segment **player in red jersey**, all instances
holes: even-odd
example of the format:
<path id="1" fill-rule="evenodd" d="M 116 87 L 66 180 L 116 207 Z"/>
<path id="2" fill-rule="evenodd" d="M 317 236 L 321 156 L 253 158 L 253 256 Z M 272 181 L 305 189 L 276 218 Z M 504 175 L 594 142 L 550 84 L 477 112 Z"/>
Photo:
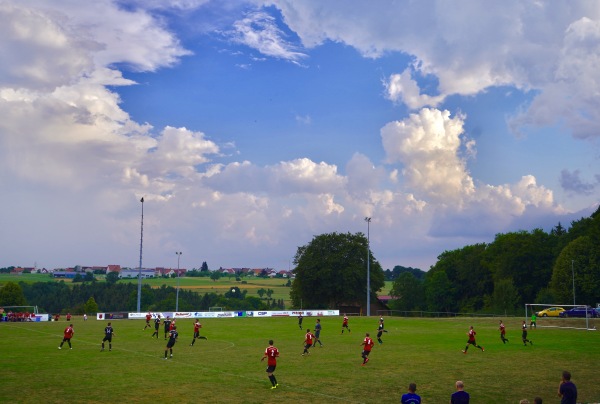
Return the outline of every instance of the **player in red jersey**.
<path id="1" fill-rule="evenodd" d="M 269 340 L 269 346 L 265 349 L 265 353 L 261 359 L 262 362 L 266 358 L 268 358 L 268 365 L 266 371 L 270 380 L 272 385 L 271 389 L 275 389 L 279 386 L 276 379 L 275 375 L 273 374 L 276 368 L 277 361 L 276 358 L 279 357 L 279 352 L 277 348 L 272 345 L 274 344 L 273 340 Z"/>
<path id="2" fill-rule="evenodd" d="M 189 346 L 193 346 L 195 342 L 196 339 L 203 339 L 207 340 L 207 337 L 201 336 L 199 335 L 199 331 L 202 326 L 202 325 L 197 318 L 196 321 L 194 324 L 194 334 L 192 342 Z"/>
<path id="3" fill-rule="evenodd" d="M 471 345 L 472 345 L 484 351 L 483 347 L 477 344 L 475 339 L 476 333 L 472 325 L 470 328 L 467 334 L 468 336 L 468 340 L 465 349 L 461 351 L 466 354 L 470 344 Z"/>
<path id="4" fill-rule="evenodd" d="M 341 333 L 343 334 L 344 332 L 344 328 L 348 329 L 349 334 L 352 331 L 349 329 L 348 322 L 348 318 L 345 313 L 343 319 L 342 329 Z"/>
<path id="5" fill-rule="evenodd" d="M 147 328 L 152 328 L 150 322 L 152 318 L 152 316 L 150 312 L 148 312 L 145 317 L 146 320 L 146 324 L 143 330 L 145 330 Z"/>
<path id="6" fill-rule="evenodd" d="M 71 340 L 73 336 L 74 332 L 73 328 L 73 324 L 70 324 L 69 326 L 65 328 L 64 332 L 64 336 L 62 341 L 58 349 L 62 349 L 64 342 L 67 342 L 71 350 L 72 349 Z"/>
<path id="7" fill-rule="evenodd" d="M 70 321 L 69 322 L 71 321 L 71 317 L 72 317 L 70 313 L 67 313 L 66 317 L 66 321 Z"/>
<path id="8" fill-rule="evenodd" d="M 501 339 L 504 344 L 509 341 L 505 336 L 506 333 L 505 326 L 502 321 L 503 320 L 500 320 L 499 327 L 500 335 Z"/>
<path id="9" fill-rule="evenodd" d="M 361 346 L 363 346 L 362 356 L 363 360 L 362 366 L 363 366 L 369 361 L 368 357 L 374 344 L 373 340 L 370 338 L 370 334 L 366 333 L 365 337 L 362 343 L 361 342 Z"/>
<path id="10" fill-rule="evenodd" d="M 302 356 L 310 354 L 309 353 L 309 348 L 312 347 L 315 336 L 310 331 L 310 329 L 307 329 L 306 331 L 304 343 L 304 350 L 302 354 Z"/>

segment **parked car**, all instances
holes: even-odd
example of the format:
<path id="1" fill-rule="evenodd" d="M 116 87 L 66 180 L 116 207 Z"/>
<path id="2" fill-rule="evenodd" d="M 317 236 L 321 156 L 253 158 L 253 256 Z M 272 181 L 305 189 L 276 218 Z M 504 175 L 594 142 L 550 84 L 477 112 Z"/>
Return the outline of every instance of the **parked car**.
<path id="1" fill-rule="evenodd" d="M 590 317 L 588 318 L 600 317 L 600 313 L 598 310 L 591 307 L 585 307 L 577 307 L 569 309 L 559 313 L 559 316 L 564 318 L 569 317 Z"/>
<path id="2" fill-rule="evenodd" d="M 539 317 L 559 317 L 561 313 L 565 311 L 565 309 L 561 307 L 550 307 L 535 313 Z"/>

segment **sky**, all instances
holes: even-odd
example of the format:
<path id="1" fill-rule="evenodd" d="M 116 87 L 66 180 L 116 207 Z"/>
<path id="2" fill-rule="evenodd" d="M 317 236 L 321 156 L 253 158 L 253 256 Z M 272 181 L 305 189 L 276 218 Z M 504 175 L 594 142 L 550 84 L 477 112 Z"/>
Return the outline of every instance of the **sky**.
<path id="1" fill-rule="evenodd" d="M 295 252 L 321 233 L 358 233 L 368 235 L 372 254 L 386 270 L 398 265 L 429 270 L 442 252 L 477 243 L 492 243 L 496 234 L 539 228 L 549 231 L 560 222 L 565 227 L 597 210 L 600 195 L 600 1 L 576 0 L 483 2 L 464 0 L 381 1 L 103 0 L 0 0 L 0 266 L 63 268 L 79 265 L 139 267 L 142 243 L 142 267 L 199 268 L 205 261 L 211 269 L 236 267 L 292 269 Z"/>

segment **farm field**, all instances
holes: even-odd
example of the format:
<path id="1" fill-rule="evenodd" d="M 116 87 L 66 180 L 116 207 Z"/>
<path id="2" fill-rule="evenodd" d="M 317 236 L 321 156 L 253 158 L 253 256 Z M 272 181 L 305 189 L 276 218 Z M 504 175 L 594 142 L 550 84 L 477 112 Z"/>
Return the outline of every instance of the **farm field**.
<path id="1" fill-rule="evenodd" d="M 248 277 L 241 278 L 243 281 L 236 281 L 235 278 L 223 277 L 216 281 L 211 280 L 207 277 L 181 277 L 179 280 L 179 285 L 181 289 L 191 290 L 200 294 L 211 293 L 223 294 L 235 286 L 239 287 L 242 291 L 247 289 L 247 296 L 252 296 L 259 297 L 258 290 L 262 288 L 274 290 L 271 298 L 276 300 L 283 299 L 286 308 L 291 308 L 291 302 L 289 294 L 291 287 L 285 286 L 288 279 L 280 278 L 270 278 Z M 7 282 L 18 282 L 23 281 L 28 283 L 39 282 L 58 282 L 63 281 L 69 284 L 72 280 L 53 278 L 46 274 L 24 274 L 20 275 L 8 274 L 0 274 L 0 285 Z M 163 285 L 177 287 L 177 278 L 152 278 L 143 280 L 143 284 L 147 284 L 154 288 L 158 288 Z M 378 294 L 381 295 L 387 295 L 391 289 L 393 282 L 387 280 L 384 287 Z M 123 279 L 118 282 L 127 282 L 137 284 L 137 279 Z M 98 281 L 102 282 L 105 277 L 96 275 Z"/>
<path id="2" fill-rule="evenodd" d="M 112 351 L 99 352 L 106 321 L 89 320 L 85 322 L 78 316 L 74 321 L 73 350 L 58 348 L 67 321 L 36 323 L 0 323 L 0 336 L 5 343 L 0 372 L 4 396 L 12 402 L 33 403 L 84 402 L 89 403 L 110 401 L 148 403 L 166 399 L 170 402 L 269 403 L 367 403 L 398 402 L 410 382 L 415 382 L 424 403 L 447 403 L 456 380 L 463 380 L 474 403 L 517 403 L 520 399 L 541 396 L 545 402 L 558 402 L 556 393 L 562 370 L 570 370 L 579 391 L 579 402 L 600 402 L 600 384 L 597 379 L 600 360 L 600 334 L 596 331 L 549 328 L 530 329 L 529 336 L 535 345 L 524 347 L 520 340 L 520 318 L 506 318 L 508 344 L 501 343 L 497 329 L 498 318 L 411 319 L 387 317 L 383 344 L 374 346 L 368 365 L 361 366 L 361 343 L 366 331 L 376 336 L 377 317 L 350 317 L 351 333 L 341 334 L 341 317 L 321 317 L 323 348 L 312 348 L 310 356 L 301 356 L 304 331 L 300 330 L 295 317 L 261 318 L 218 318 L 202 319 L 202 332 L 209 340 L 198 340 L 192 348 L 193 320 L 177 320 L 180 337 L 174 348 L 174 359 L 163 360 L 165 343 L 162 330 L 159 339 L 151 338 L 152 330 L 143 330 L 144 320 L 113 320 L 115 332 Z M 271 337 L 281 354 L 275 374 L 281 387 L 272 391 L 265 372 L 266 362 L 259 361 Z M 466 355 L 462 353 L 469 325 L 475 325 L 478 343 L 485 347 L 485 353 L 471 347 Z M 313 328 L 314 318 L 304 317 L 304 327 Z M 581 325 L 579 321 L 570 319 L 559 324 Z M 539 319 L 539 325 L 558 324 Z"/>

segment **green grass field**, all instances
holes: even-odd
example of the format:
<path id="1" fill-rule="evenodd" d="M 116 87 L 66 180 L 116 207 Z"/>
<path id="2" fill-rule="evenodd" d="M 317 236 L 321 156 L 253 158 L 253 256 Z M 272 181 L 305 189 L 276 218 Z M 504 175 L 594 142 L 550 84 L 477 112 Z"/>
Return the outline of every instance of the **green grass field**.
<path id="1" fill-rule="evenodd" d="M 322 318 L 324 348 L 313 348 L 310 356 L 301 357 L 304 332 L 299 329 L 296 318 L 257 318 L 201 319 L 208 341 L 200 340 L 190 347 L 193 331 L 192 320 L 178 320 L 180 338 L 174 349 L 174 359 L 163 360 L 165 341 L 161 332 L 159 340 L 151 338 L 152 330 L 142 331 L 144 320 L 113 320 L 115 332 L 112 351 L 99 352 L 106 321 L 91 319 L 85 322 L 79 316 L 74 322 L 73 350 L 57 350 L 67 321 L 38 323 L 0 323 L 0 335 L 5 344 L 1 360 L 0 375 L 3 398 L 14 402 L 43 403 L 72 402 L 158 402 L 315 403 L 369 403 L 398 402 L 410 382 L 416 382 L 424 403 L 447 403 L 456 380 L 463 380 L 474 403 L 516 403 L 523 398 L 533 399 L 537 394 L 547 402 L 559 402 L 556 393 L 562 370 L 569 369 L 578 388 L 580 402 L 600 402 L 600 332 L 550 328 L 539 328 L 528 333 L 535 345 L 524 347 L 520 340 L 519 319 L 506 319 L 508 344 L 502 345 L 497 330 L 498 319 L 490 318 L 416 319 L 386 317 L 387 333 L 383 335 L 384 344 L 375 346 L 366 367 L 361 366 L 361 343 L 366 331 L 374 337 L 378 318 L 350 317 L 351 333 L 341 334 L 341 319 L 337 317 Z M 272 391 L 265 372 L 266 362 L 259 361 L 271 337 L 281 353 L 276 372 L 280 388 Z M 485 347 L 485 352 L 471 348 L 466 356 L 461 351 L 465 345 L 467 328 L 472 324 L 476 327 L 478 343 Z M 305 316 L 304 326 L 312 329 L 315 319 Z M 580 320 L 569 320 L 560 323 L 582 325 Z M 539 325 L 550 324 L 553 320 L 539 319 Z"/>

